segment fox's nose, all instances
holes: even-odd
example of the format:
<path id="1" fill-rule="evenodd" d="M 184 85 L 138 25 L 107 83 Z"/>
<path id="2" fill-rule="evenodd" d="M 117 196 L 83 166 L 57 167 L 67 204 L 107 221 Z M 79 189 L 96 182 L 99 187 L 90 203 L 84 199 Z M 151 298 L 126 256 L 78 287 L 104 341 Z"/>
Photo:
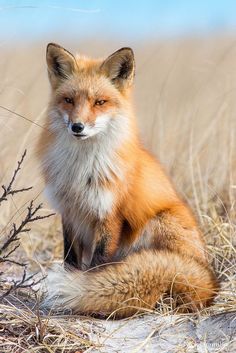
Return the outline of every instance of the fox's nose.
<path id="1" fill-rule="evenodd" d="M 73 123 L 71 127 L 71 129 L 74 133 L 78 133 L 82 132 L 84 128 L 84 124 L 80 122 L 76 123 Z"/>

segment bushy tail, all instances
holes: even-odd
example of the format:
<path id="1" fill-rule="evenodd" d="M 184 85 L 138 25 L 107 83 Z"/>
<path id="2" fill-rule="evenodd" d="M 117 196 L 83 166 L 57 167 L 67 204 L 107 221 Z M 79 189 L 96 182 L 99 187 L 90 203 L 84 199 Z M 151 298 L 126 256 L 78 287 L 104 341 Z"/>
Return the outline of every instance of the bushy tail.
<path id="1" fill-rule="evenodd" d="M 124 317 L 132 315 L 133 313 L 147 309 L 153 309 L 163 293 L 169 293 L 173 296 L 177 295 L 179 304 L 180 302 L 185 309 L 195 310 L 209 305 L 217 292 L 218 286 L 213 272 L 205 265 L 198 263 L 196 260 L 177 254 L 166 251 L 157 251 L 145 250 L 138 254 L 130 255 L 124 262 L 104 265 L 99 268 L 84 272 L 75 270 L 71 271 L 67 271 L 62 267 L 55 268 L 49 275 L 47 283 L 48 290 L 45 302 L 48 307 L 65 308 L 72 309 L 74 312 L 107 315 L 111 315 L 117 317 Z"/>

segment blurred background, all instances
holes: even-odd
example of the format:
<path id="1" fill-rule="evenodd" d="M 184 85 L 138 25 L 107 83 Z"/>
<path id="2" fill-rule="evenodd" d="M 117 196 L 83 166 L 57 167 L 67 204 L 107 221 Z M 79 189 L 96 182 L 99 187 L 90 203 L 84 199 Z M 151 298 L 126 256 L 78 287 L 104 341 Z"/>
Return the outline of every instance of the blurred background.
<path id="1" fill-rule="evenodd" d="M 49 38 L 53 37 L 58 40 L 74 40 L 83 41 L 90 38 L 96 42 L 100 39 L 111 40 L 115 39 L 127 43 L 127 41 L 136 42 L 151 40 L 155 41 L 159 38 L 175 38 L 183 36 L 197 36 L 235 31 L 235 19 L 236 3 L 232 0 L 221 1 L 217 0 L 168 0 L 164 1 L 158 0 L 137 1 L 133 0 L 114 2 L 107 0 L 75 0 L 61 1 L 57 0 L 27 1 L 17 0 L 19 1 L 1 1 L 1 36 L 3 41 L 16 40 L 16 39 L 33 40 Z"/>
<path id="2" fill-rule="evenodd" d="M 162 162 L 173 179 L 178 190 L 191 205 L 202 222 L 210 213 L 231 216 L 234 212 L 234 204 L 236 184 L 236 150 L 235 146 L 236 118 L 236 0 L 169 0 L 111 1 L 107 0 L 73 1 L 0 1 L 0 183 L 6 182 L 25 148 L 29 151 L 18 182 L 19 185 L 33 185 L 34 189 L 27 194 L 25 200 L 22 196 L 16 197 L 1 210 L 0 224 L 5 224 L 9 217 L 17 217 L 25 207 L 27 201 L 33 198 L 43 201 L 42 191 L 44 186 L 34 152 L 34 147 L 38 137 L 41 132 L 49 95 L 49 87 L 45 59 L 46 46 L 49 41 L 58 43 L 74 53 L 80 53 L 93 56 L 106 56 L 123 46 L 130 46 L 134 49 L 137 67 L 134 94 L 135 104 L 141 136 L 145 144 Z"/>

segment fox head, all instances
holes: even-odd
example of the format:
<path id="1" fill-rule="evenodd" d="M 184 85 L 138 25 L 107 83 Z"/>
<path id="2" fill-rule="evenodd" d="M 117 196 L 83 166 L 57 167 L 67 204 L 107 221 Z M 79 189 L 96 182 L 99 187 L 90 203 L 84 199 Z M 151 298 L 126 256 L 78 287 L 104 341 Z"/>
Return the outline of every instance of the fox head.
<path id="1" fill-rule="evenodd" d="M 104 60 L 94 60 L 79 56 L 75 57 L 67 50 L 56 44 L 50 43 L 47 47 L 47 60 L 49 80 L 52 88 L 52 95 L 49 107 L 49 113 L 51 120 L 53 129 L 65 130 L 71 135 L 79 140 L 84 140 L 99 134 L 106 134 L 110 127 L 118 117 L 124 117 L 129 109 L 129 92 L 133 83 L 134 73 L 134 55 L 131 48 L 122 48 L 114 53 Z"/>

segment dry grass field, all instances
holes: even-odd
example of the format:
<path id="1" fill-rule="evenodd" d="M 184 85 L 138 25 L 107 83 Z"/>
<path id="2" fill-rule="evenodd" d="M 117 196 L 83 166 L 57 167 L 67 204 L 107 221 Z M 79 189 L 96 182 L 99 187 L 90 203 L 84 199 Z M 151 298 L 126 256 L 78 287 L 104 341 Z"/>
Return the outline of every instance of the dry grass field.
<path id="1" fill-rule="evenodd" d="M 137 68 L 134 98 L 141 135 L 147 147 L 160 159 L 171 176 L 178 190 L 194 209 L 206 238 L 209 254 L 223 287 L 213 307 L 195 316 L 181 315 L 171 316 L 171 306 L 162 304 L 156 313 L 149 314 L 148 319 L 132 318 L 127 326 L 134 330 L 141 325 L 145 331 L 139 330 L 140 339 L 131 337 L 132 349 L 122 345 L 125 335 L 129 336 L 129 330 L 123 327 L 127 322 L 113 324 L 93 319 L 66 315 L 44 317 L 33 303 L 38 301 L 20 294 L 5 299 L 0 306 L 0 352 L 153 352 L 233 352 L 233 335 L 222 329 L 225 337 L 210 343 L 203 334 L 195 336 L 187 333 L 192 325 L 205 332 L 204 325 L 199 328 L 197 324 L 217 314 L 230 313 L 230 319 L 235 325 L 236 299 L 236 263 L 235 259 L 236 247 L 236 111 L 236 38 L 235 37 L 200 38 L 172 41 L 161 41 L 149 43 L 134 43 Z M 27 147 L 27 155 L 16 181 L 16 187 L 33 186 L 32 190 L 11 197 L 0 205 L 0 233 L 3 240 L 13 222 L 20 223 L 29 201 L 43 202 L 42 214 L 52 211 L 42 195 L 43 186 L 34 149 L 43 121 L 49 93 L 45 60 L 45 43 L 40 42 L 36 44 L 21 44 L 13 47 L 1 46 L 0 62 L 0 184 L 6 184 L 23 152 Z M 21 236 L 21 247 L 17 249 L 15 256 L 29 262 L 29 272 L 48 268 L 52 262 L 62 258 L 62 239 L 59 217 L 54 216 L 31 224 L 31 230 Z M 107 55 L 120 47 L 120 43 L 66 43 L 62 44 L 72 51 L 78 50 L 89 55 Z M 165 338 L 166 346 L 155 346 L 155 330 L 168 332 L 173 325 L 173 320 L 184 336 L 172 331 Z M 3 270 L 5 279 L 15 275 L 11 266 L 5 266 Z M 108 337 L 113 337 L 114 347 Z M 217 330 L 213 323 L 212 331 Z M 107 329 L 108 334 L 102 338 Z"/>

